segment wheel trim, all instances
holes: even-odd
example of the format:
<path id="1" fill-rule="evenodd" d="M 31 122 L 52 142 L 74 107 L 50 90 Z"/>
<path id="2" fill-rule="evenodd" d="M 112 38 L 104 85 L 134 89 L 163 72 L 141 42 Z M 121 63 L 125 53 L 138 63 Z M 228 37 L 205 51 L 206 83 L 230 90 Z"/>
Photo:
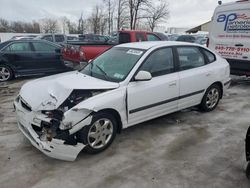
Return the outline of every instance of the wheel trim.
<path id="1" fill-rule="evenodd" d="M 0 81 L 5 81 L 9 79 L 11 74 L 9 70 L 10 69 L 8 69 L 4 67 L 0 67 Z"/>
<path id="2" fill-rule="evenodd" d="M 105 147 L 109 142 L 110 141 L 113 134 L 113 126 L 112 122 L 108 119 L 104 118 L 102 118 L 93 123 L 90 129 L 89 128 L 88 137 L 88 143 L 91 147 L 95 149 L 99 149 Z"/>
<path id="3" fill-rule="evenodd" d="M 207 107 L 210 109 L 214 108 L 214 105 L 215 107 L 219 99 L 219 93 L 218 89 L 214 88 L 212 88 L 208 93 L 207 95 L 206 102 Z"/>

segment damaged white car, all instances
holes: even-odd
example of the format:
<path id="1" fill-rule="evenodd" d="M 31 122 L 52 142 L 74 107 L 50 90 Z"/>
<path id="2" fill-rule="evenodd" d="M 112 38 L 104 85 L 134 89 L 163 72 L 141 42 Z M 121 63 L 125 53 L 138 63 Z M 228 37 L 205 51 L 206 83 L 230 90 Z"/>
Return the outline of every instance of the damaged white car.
<path id="1" fill-rule="evenodd" d="M 214 109 L 230 84 L 229 67 L 227 61 L 202 46 L 193 44 L 173 42 L 142 42 L 118 45 L 102 54 L 80 71 L 70 72 L 47 77 L 31 81 L 24 85 L 14 103 L 19 128 L 35 147 L 48 156 L 59 159 L 73 161 L 82 149 L 90 153 L 97 153 L 107 148 L 113 141 L 117 133 L 123 129 L 141 122 L 199 104 L 203 111 L 210 111 Z"/>

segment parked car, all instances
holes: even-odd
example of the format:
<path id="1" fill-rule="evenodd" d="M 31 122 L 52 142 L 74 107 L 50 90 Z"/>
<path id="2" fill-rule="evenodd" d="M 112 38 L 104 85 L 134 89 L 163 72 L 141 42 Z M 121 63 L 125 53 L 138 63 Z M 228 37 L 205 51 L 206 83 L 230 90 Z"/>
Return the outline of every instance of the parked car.
<path id="1" fill-rule="evenodd" d="M 41 75 L 57 73 L 66 71 L 70 69 L 64 65 L 62 58 L 61 50 L 61 46 L 53 43 L 41 40 L 10 40 L 0 44 L 0 82 L 10 80 L 17 77 L 24 76 L 37 75 Z"/>
<path id="2" fill-rule="evenodd" d="M 83 148 L 90 153 L 98 153 L 108 148 L 119 132 L 123 129 L 142 122 L 177 111 L 193 106 L 199 105 L 203 111 L 211 111 L 215 109 L 230 83 L 229 68 L 227 61 L 209 50 L 195 44 L 172 42 L 146 42 L 122 44 L 112 48 L 96 58 L 82 70 L 78 71 L 60 74 L 32 81 L 24 85 L 14 103 L 19 128 L 35 147 L 48 156 L 65 160 L 74 160 Z"/>
<path id="3" fill-rule="evenodd" d="M 67 43 L 67 36 L 63 34 L 43 34 L 39 35 L 33 39 L 41 40 L 45 40 L 55 43 L 62 45 L 65 45 L 63 44 Z"/>
<path id="4" fill-rule="evenodd" d="M 196 39 L 194 36 L 190 35 L 183 35 L 179 36 L 176 40 L 176 41 L 180 41 L 185 42 L 194 43 Z"/>
<path id="5" fill-rule="evenodd" d="M 63 58 L 68 61 L 74 62 L 79 64 L 81 62 L 85 63 L 85 64 L 99 55 L 105 51 L 111 48 L 115 45 L 125 43 L 135 42 L 148 41 L 158 41 L 162 40 L 156 33 L 150 32 L 141 31 L 125 30 L 121 30 L 116 34 L 117 36 L 116 40 L 111 39 L 108 43 L 106 42 L 98 42 L 91 43 L 84 41 L 86 42 L 80 43 L 82 42 L 76 42 L 68 43 L 65 47 L 63 51 Z"/>
<path id="6" fill-rule="evenodd" d="M 245 146 L 246 160 L 248 163 L 246 170 L 246 175 L 249 180 L 250 178 L 250 127 L 249 127 L 247 132 L 245 142 Z"/>
<path id="7" fill-rule="evenodd" d="M 200 37 L 196 39 L 195 42 L 196 43 L 201 45 L 206 46 L 207 42 L 208 39 L 204 37 Z"/>
<path id="8" fill-rule="evenodd" d="M 210 27 L 209 36 L 208 47 L 213 50 L 216 51 L 229 62 L 232 74 L 237 75 L 243 75 L 250 76 L 250 1 L 242 0 L 234 2 L 222 4 L 215 9 L 214 13 Z"/>

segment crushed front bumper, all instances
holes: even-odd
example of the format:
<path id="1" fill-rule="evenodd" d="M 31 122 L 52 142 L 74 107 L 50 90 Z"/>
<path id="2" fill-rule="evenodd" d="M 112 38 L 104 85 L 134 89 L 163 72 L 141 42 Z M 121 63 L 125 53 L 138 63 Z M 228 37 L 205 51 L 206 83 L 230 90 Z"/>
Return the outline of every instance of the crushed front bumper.
<path id="1" fill-rule="evenodd" d="M 80 152 L 85 146 L 85 145 L 81 143 L 77 143 L 76 145 L 67 145 L 64 140 L 57 139 L 53 138 L 52 139 L 51 141 L 42 141 L 39 137 L 39 136 L 33 128 L 31 124 L 35 124 L 34 119 L 36 119 L 37 118 L 34 112 L 28 110 L 24 108 L 23 107 L 20 102 L 15 101 L 14 104 L 16 112 L 17 118 L 18 127 L 27 138 L 28 138 L 32 145 L 42 152 L 46 155 L 53 158 L 69 161 L 74 161 Z"/>

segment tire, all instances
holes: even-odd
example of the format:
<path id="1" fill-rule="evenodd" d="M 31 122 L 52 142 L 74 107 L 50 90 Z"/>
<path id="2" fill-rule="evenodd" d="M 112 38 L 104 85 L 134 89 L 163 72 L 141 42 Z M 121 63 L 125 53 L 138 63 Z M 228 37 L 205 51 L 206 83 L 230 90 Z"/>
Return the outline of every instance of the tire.
<path id="1" fill-rule="evenodd" d="M 203 97 L 202 101 L 200 105 L 200 109 L 205 112 L 208 112 L 214 110 L 217 106 L 220 100 L 222 92 L 220 86 L 218 84 L 214 84 L 210 86 L 206 91 Z"/>
<path id="2" fill-rule="evenodd" d="M 249 180 L 250 178 L 250 163 L 248 163 L 246 170 L 246 176 Z"/>
<path id="3" fill-rule="evenodd" d="M 13 72 L 11 68 L 5 65 L 0 65 L 0 82 L 8 81 L 12 79 L 14 76 Z"/>
<path id="4" fill-rule="evenodd" d="M 115 138 L 117 131 L 117 122 L 115 118 L 110 114 L 102 112 L 101 113 L 97 113 L 93 116 L 91 124 L 87 126 L 80 130 L 77 134 L 78 141 L 81 142 L 87 146 L 84 149 L 85 152 L 92 154 L 96 154 L 101 152 L 108 148 L 111 144 Z M 106 123 L 106 127 L 104 127 L 105 125 Z"/>

